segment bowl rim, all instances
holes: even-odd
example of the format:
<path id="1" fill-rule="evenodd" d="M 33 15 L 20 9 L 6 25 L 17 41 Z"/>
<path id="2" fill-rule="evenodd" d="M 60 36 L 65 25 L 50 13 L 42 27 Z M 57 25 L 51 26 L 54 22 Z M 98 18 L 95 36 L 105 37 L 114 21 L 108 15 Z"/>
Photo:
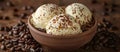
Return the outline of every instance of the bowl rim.
<path id="1" fill-rule="evenodd" d="M 50 38 L 53 38 L 62 39 L 60 38 L 65 39 L 71 39 L 76 38 L 74 39 L 79 38 L 81 37 L 79 36 L 83 36 L 91 32 L 92 31 L 93 33 L 94 29 L 98 28 L 97 27 L 97 23 L 98 23 L 96 18 L 94 17 L 93 17 L 95 20 L 95 22 L 93 26 L 88 30 L 84 32 L 76 34 L 77 35 L 72 35 L 68 36 L 64 35 L 56 35 L 48 34 L 44 32 L 39 31 L 39 30 L 34 27 L 30 20 L 32 18 L 31 14 L 29 17 L 28 15 L 28 25 L 29 29 L 33 29 L 32 30 L 38 33 L 38 35 L 39 35 Z"/>

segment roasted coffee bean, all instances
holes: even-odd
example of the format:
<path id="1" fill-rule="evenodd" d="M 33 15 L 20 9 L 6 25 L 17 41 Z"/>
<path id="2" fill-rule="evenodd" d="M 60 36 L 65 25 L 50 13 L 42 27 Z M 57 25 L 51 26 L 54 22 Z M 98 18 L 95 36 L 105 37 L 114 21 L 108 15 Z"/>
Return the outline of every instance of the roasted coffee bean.
<path id="1" fill-rule="evenodd" d="M 111 30 L 115 31 L 119 30 L 119 28 L 115 26 L 113 26 L 112 25 Z"/>
<path id="2" fill-rule="evenodd" d="M 13 33 L 14 32 L 10 31 L 9 30 L 8 35 L 12 36 L 10 35 L 13 35 Z"/>
<path id="3" fill-rule="evenodd" d="M 27 16 L 27 14 L 26 13 L 22 13 L 20 16 L 21 19 L 25 19 Z"/>
<path id="4" fill-rule="evenodd" d="M 102 48 L 102 47 L 98 45 L 95 45 L 93 46 L 94 50 L 101 50 Z"/>
<path id="5" fill-rule="evenodd" d="M 9 27 L 5 26 L 7 27 L 4 27 L 6 32 L 9 32 L 10 31 Z"/>
<path id="6" fill-rule="evenodd" d="M 113 25 L 109 22 L 105 22 L 105 24 L 107 28 L 111 28 L 112 26 Z"/>
<path id="7" fill-rule="evenodd" d="M 19 10 L 16 8 L 13 9 L 14 12 L 18 12 Z"/>
<path id="8" fill-rule="evenodd" d="M 103 16 L 108 16 L 109 14 L 109 13 L 105 11 L 103 12 L 102 13 Z"/>
<path id="9" fill-rule="evenodd" d="M 13 34 L 17 35 L 19 33 L 15 30 L 14 29 Z"/>
<path id="10" fill-rule="evenodd" d="M 3 36 L 0 38 L 4 40 L 6 38 Z"/>
<path id="11" fill-rule="evenodd" d="M 22 9 L 23 10 L 27 10 L 27 6 L 23 6 Z"/>
<path id="12" fill-rule="evenodd" d="M 30 9 L 31 14 L 32 13 L 36 11 L 34 9 Z"/>
<path id="13" fill-rule="evenodd" d="M 8 6 L 13 7 L 14 5 L 11 1 L 7 1 L 9 2 L 6 2 L 7 7 Z"/>
<path id="14" fill-rule="evenodd" d="M 0 26 L 0 31 L 4 31 L 4 27 L 2 26 Z"/>
<path id="15" fill-rule="evenodd" d="M 15 50 L 14 46 L 13 48 L 12 46 L 10 49 L 11 52 L 14 52 Z"/>
<path id="16" fill-rule="evenodd" d="M 0 37 L 4 36 L 2 35 L 4 34 L 0 34 Z"/>
<path id="17" fill-rule="evenodd" d="M 11 18 L 7 16 L 6 17 L 5 15 L 4 20 L 9 20 Z"/>
<path id="18" fill-rule="evenodd" d="M 27 6 L 27 10 L 30 10 L 34 8 L 31 6 Z"/>
<path id="19" fill-rule="evenodd" d="M 90 1 L 94 4 L 99 3 L 97 2 L 99 1 L 95 0 Z"/>
<path id="20" fill-rule="evenodd" d="M 23 6 L 22 9 L 25 10 L 30 10 L 34 8 L 31 6 Z"/>
<path id="21" fill-rule="evenodd" d="M 21 16 L 19 15 L 15 13 L 14 12 L 13 16 L 19 18 Z"/>
<path id="22" fill-rule="evenodd" d="M 30 52 L 34 52 L 36 51 L 32 48 L 30 48 Z"/>
<path id="23" fill-rule="evenodd" d="M 4 50 L 6 49 L 5 45 L 1 45 L 1 49 Z"/>
<path id="24" fill-rule="evenodd" d="M 11 48 L 12 46 L 12 44 L 8 44 L 7 43 L 6 48 Z"/>
<path id="25" fill-rule="evenodd" d="M 4 19 L 3 18 L 3 16 L 0 16 L 0 20 Z"/>
<path id="26" fill-rule="evenodd" d="M 104 2 L 102 3 L 104 7 L 108 6 L 108 3 Z"/>
<path id="27" fill-rule="evenodd" d="M 4 11 L 4 8 L 2 7 L 0 7 L 0 11 Z"/>

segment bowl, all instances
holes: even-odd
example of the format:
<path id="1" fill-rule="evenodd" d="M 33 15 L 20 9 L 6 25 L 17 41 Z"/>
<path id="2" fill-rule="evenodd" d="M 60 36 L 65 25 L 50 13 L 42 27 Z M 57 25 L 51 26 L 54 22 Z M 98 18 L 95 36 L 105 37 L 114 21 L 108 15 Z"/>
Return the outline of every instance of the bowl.
<path id="1" fill-rule="evenodd" d="M 79 48 L 87 43 L 92 40 L 92 39 L 96 32 L 97 28 L 97 21 L 95 18 L 95 22 L 93 26 L 88 30 L 84 32 L 77 34 L 69 36 L 58 35 L 54 35 L 48 34 L 44 32 L 42 32 L 35 28 L 32 24 L 30 20 L 32 17 L 33 16 L 29 16 L 28 21 L 28 26 L 30 30 L 31 34 L 36 41 L 41 44 L 42 47 L 44 52 L 74 52 L 79 49 Z"/>

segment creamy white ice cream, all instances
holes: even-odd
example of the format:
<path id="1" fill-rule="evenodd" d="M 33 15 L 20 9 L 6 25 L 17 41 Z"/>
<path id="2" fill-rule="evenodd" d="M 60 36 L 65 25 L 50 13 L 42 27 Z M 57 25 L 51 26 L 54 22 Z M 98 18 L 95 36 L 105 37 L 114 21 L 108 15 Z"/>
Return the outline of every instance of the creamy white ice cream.
<path id="1" fill-rule="evenodd" d="M 66 13 L 67 14 L 74 17 L 76 20 L 75 21 L 81 25 L 83 25 L 91 21 L 92 17 L 92 14 L 88 8 L 84 5 L 80 3 L 74 3 L 66 7 L 65 11 Z"/>
<path id="2" fill-rule="evenodd" d="M 60 7 L 55 4 L 45 4 L 41 6 L 35 11 L 36 12 L 32 14 L 33 19 L 32 17 L 33 25 L 37 28 L 45 29 L 46 25 L 47 25 L 48 21 L 56 15 L 63 13 L 64 13 L 64 10 Z"/>
<path id="3" fill-rule="evenodd" d="M 78 23 L 75 23 L 74 19 L 72 18 L 71 17 L 71 16 L 63 14 L 59 14 L 61 15 L 58 15 L 54 17 L 49 21 L 47 26 L 46 27 L 46 31 L 48 34 L 57 35 L 69 35 L 67 36 L 71 35 L 74 35 L 82 32 L 82 31 Z"/>

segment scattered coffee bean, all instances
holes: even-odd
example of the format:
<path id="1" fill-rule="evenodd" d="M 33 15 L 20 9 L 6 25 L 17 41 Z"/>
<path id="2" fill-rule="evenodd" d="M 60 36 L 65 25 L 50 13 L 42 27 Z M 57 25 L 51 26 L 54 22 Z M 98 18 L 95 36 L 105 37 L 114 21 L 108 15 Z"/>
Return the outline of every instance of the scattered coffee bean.
<path id="1" fill-rule="evenodd" d="M 12 36 L 10 35 L 13 35 L 13 33 L 14 32 L 10 31 L 9 30 L 8 35 Z"/>
<path id="2" fill-rule="evenodd" d="M 23 19 L 24 19 L 28 16 L 27 15 L 26 13 L 22 13 L 21 15 L 20 13 L 20 18 Z"/>
<path id="3" fill-rule="evenodd" d="M 34 8 L 31 6 L 23 6 L 22 9 L 25 10 L 30 10 Z"/>
<path id="4" fill-rule="evenodd" d="M 4 36 L 2 35 L 4 34 L 0 34 L 0 37 Z"/>
<path id="5" fill-rule="evenodd" d="M 18 12 L 18 9 L 16 8 L 13 9 L 14 12 Z"/>
<path id="6" fill-rule="evenodd" d="M 97 2 L 99 1 L 95 0 L 90 1 L 94 4 L 99 3 Z"/>
<path id="7" fill-rule="evenodd" d="M 4 19 L 2 18 L 4 17 L 0 16 L 0 20 Z"/>
<path id="8" fill-rule="evenodd" d="M 108 16 L 109 14 L 109 13 L 105 11 L 103 12 L 102 13 L 103 16 Z"/>
<path id="9" fill-rule="evenodd" d="M 119 30 L 119 28 L 115 26 L 113 26 L 112 25 L 111 30 L 115 31 Z"/>
<path id="10" fill-rule="evenodd" d="M 8 44 L 7 43 L 6 48 L 11 48 L 12 46 L 12 44 Z"/>
<path id="11" fill-rule="evenodd" d="M 7 49 L 5 47 L 5 45 L 1 45 L 1 49 L 3 50 Z"/>
<path id="12" fill-rule="evenodd" d="M 0 26 L 0 31 L 4 31 L 4 27 L 2 26 Z"/>
<path id="13" fill-rule="evenodd" d="M 15 25 L 11 27 L 11 28 L 8 33 L 10 35 L 5 34 L 6 35 L 1 35 L 2 42 L 1 42 L 5 47 L 6 49 L 4 50 L 9 50 L 11 52 L 15 52 L 13 51 L 18 52 L 20 52 L 18 51 L 23 52 L 29 52 L 27 51 L 32 52 L 32 51 L 37 52 L 42 52 L 42 49 L 39 43 L 36 42 L 32 37 L 30 33 L 28 28 L 27 27 L 26 23 L 20 20 L 18 23 L 18 24 Z M 7 35 L 7 37 L 5 36 Z M 20 30 L 19 31 L 19 29 L 20 29 Z M 14 36 L 11 36 L 12 35 Z M 33 47 L 34 47 L 34 48 L 33 49 Z M 40 50 L 40 48 L 41 48 L 41 49 Z"/>
<path id="14" fill-rule="evenodd" d="M 15 50 L 14 46 L 13 48 L 12 46 L 10 49 L 11 52 L 14 52 Z"/>
<path id="15" fill-rule="evenodd" d="M 7 16 L 6 17 L 5 15 L 4 20 L 9 20 L 11 18 Z"/>
<path id="16" fill-rule="evenodd" d="M 23 6 L 22 9 L 23 10 L 27 10 L 27 6 Z"/>
<path id="17" fill-rule="evenodd" d="M 10 30 L 10 28 L 6 26 L 7 27 L 4 27 L 6 32 L 9 32 Z"/>
<path id="18" fill-rule="evenodd" d="M 13 13 L 13 16 L 18 18 L 19 17 L 21 16 L 15 13 L 14 15 Z"/>
<path id="19" fill-rule="evenodd" d="M 108 3 L 104 2 L 102 3 L 104 7 L 108 6 Z"/>
<path id="20" fill-rule="evenodd" d="M 7 1 L 9 2 L 6 2 L 7 7 L 8 6 L 13 7 L 14 5 L 11 1 Z"/>
<path id="21" fill-rule="evenodd" d="M 0 11 L 4 11 L 4 8 L 2 7 L 0 7 Z"/>

